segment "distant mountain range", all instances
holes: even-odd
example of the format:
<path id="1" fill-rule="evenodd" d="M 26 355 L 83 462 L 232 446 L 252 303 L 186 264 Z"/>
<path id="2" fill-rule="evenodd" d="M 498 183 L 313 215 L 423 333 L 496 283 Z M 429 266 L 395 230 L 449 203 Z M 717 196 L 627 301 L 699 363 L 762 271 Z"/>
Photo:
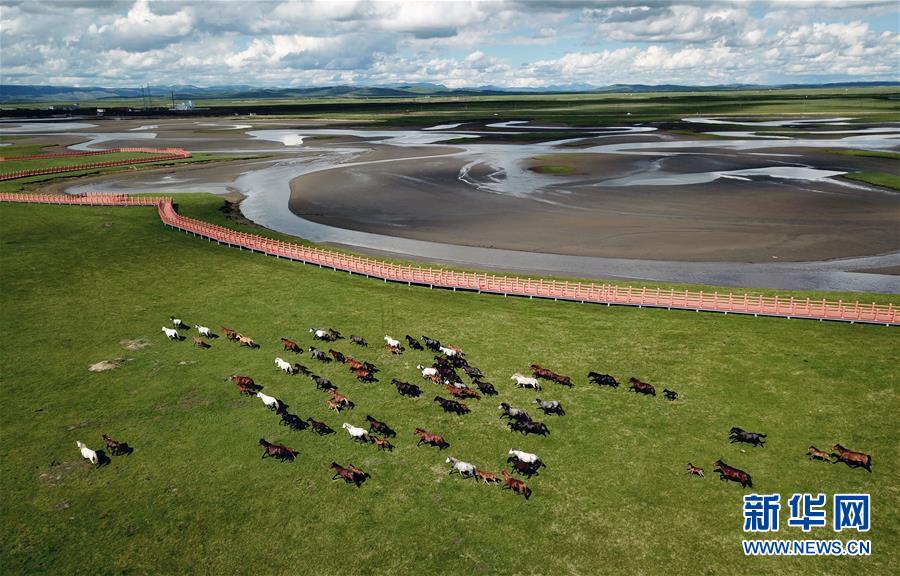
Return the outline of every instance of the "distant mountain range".
<path id="1" fill-rule="evenodd" d="M 684 92 L 763 89 L 824 88 L 852 88 L 882 86 L 900 86 L 900 82 L 840 82 L 842 83 L 769 85 L 735 84 L 708 86 L 621 84 L 600 87 L 587 84 L 575 84 L 530 88 L 507 88 L 495 86 L 484 86 L 460 89 L 450 89 L 440 84 L 424 83 L 403 83 L 375 86 L 353 86 L 345 85 L 299 88 L 265 88 L 246 85 L 232 85 L 201 87 L 189 85 L 151 86 L 150 91 L 154 105 L 170 105 L 173 97 L 177 101 L 201 99 L 284 99 L 348 97 L 357 98 L 405 98 L 428 95 L 447 96 L 559 93 L 574 92 L 617 93 Z M 147 89 L 134 88 L 79 87 L 65 86 L 18 85 L 0 85 L 0 103 L 27 102 L 60 102 L 73 103 L 90 100 L 134 99 L 143 97 Z"/>

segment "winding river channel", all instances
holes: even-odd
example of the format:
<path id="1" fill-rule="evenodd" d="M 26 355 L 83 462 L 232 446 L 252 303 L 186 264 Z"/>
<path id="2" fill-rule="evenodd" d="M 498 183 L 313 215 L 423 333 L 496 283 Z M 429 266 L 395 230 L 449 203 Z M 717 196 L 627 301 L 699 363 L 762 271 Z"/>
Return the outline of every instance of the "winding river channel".
<path id="1" fill-rule="evenodd" d="M 516 134 L 523 130 L 564 130 L 553 126 L 532 126 L 516 121 L 501 122 L 466 131 L 456 123 L 415 130 L 354 130 L 329 128 L 261 129 L 245 124 L 224 125 L 263 146 L 241 148 L 232 141 L 221 147 L 211 138 L 166 139 L 166 145 L 181 145 L 193 152 L 248 155 L 270 154 L 274 157 L 245 162 L 243 173 L 218 176 L 214 170 L 193 171 L 190 166 L 169 168 L 166 174 L 148 172 L 139 177 L 114 174 L 95 182 L 69 185 L 66 192 L 239 192 L 245 197 L 240 206 L 245 217 L 265 227 L 316 242 L 347 246 L 368 252 L 496 270 L 743 287 L 860 291 L 900 293 L 900 276 L 878 273 L 861 273 L 856 270 L 900 267 L 900 252 L 812 262 L 696 262 L 580 256 L 511 250 L 426 241 L 348 229 L 313 222 L 288 210 L 292 180 L 313 173 L 352 167 L 384 166 L 440 157 L 459 159 L 463 165 L 457 180 L 484 193 L 537 198 L 536 192 L 546 187 L 566 185 L 566 177 L 539 174 L 525 168 L 526 159 L 548 154 L 607 154 L 663 156 L 685 154 L 713 154 L 725 150 L 758 155 L 771 161 L 750 169 L 675 173 L 656 168 L 605 180 L 603 186 L 698 184 L 723 179 L 749 180 L 758 178 L 837 182 L 851 192 L 856 186 L 872 192 L 872 187 L 832 178 L 845 172 L 802 166 L 784 166 L 784 160 L 799 158 L 786 148 L 826 149 L 897 150 L 900 128 L 894 125 L 858 130 L 848 129 L 846 117 L 817 122 L 842 128 L 808 135 L 800 131 L 787 142 L 783 136 L 759 134 L 746 127 L 782 126 L 789 122 L 742 122 L 740 131 L 718 131 L 725 139 L 646 141 L 656 130 L 646 126 L 565 129 L 566 139 L 549 142 L 516 144 L 480 142 L 490 136 Z M 73 150 L 103 149 L 109 143 L 153 146 L 159 123 L 119 132 L 91 131 L 97 126 L 86 122 L 0 123 L 0 133 L 77 137 L 83 140 L 70 146 Z M 367 160 L 361 159 L 373 147 L 413 148 L 423 153 Z M 689 122 L 735 124 L 715 119 L 690 118 Z M 337 137 L 338 144 L 321 144 Z"/>

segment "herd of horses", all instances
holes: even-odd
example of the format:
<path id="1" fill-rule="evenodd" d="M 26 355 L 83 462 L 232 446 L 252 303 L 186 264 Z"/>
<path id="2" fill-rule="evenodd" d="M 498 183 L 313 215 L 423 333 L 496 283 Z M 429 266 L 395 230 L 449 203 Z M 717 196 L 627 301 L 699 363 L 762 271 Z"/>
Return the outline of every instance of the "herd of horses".
<path id="1" fill-rule="evenodd" d="M 493 384 L 485 380 L 483 372 L 469 362 L 460 348 L 423 335 L 421 341 L 409 335 L 405 335 L 406 347 L 397 339 L 384 335 L 385 346 L 392 355 L 401 355 L 408 349 L 436 352 L 431 366 L 417 365 L 423 379 L 431 382 L 450 395 L 452 399 L 438 394 L 432 399 L 444 412 L 464 416 L 472 411 L 466 401 L 499 394 Z M 537 455 L 511 449 L 507 459 L 510 470 L 502 470 L 500 476 L 451 456 L 446 459 L 451 472 L 488 484 L 498 484 L 529 499 L 533 490 L 515 474 L 530 479 L 545 465 Z M 263 387 L 250 376 L 234 374 L 225 379 L 234 383 L 241 395 L 257 397 L 280 418 L 280 424 L 296 431 L 310 429 L 321 437 L 336 433 L 327 423 L 291 413 L 286 403 L 262 392 Z M 304 347 L 296 340 L 280 337 L 281 351 L 300 355 L 307 351 L 312 359 L 323 365 L 332 363 L 345 365 L 359 382 L 378 383 L 379 367 L 332 348 L 322 351 L 313 346 Z M 300 363 L 275 357 L 275 365 L 284 375 L 305 375 L 314 382 L 316 389 L 327 393 L 326 406 L 338 413 L 355 408 L 355 404 L 329 380 Z M 397 432 L 385 422 L 367 414 L 367 429 L 345 422 L 342 427 L 358 442 L 375 444 L 378 450 L 393 452 L 394 446 L 387 438 L 397 438 Z M 528 435 L 550 436 L 550 430 L 546 423 L 532 419 L 525 409 L 501 402 L 498 408 L 510 431 Z M 829 462 L 843 462 L 852 468 L 861 467 L 871 472 L 871 456 L 836 444 L 829 454 L 810 445 L 808 454 L 811 459 Z M 530 364 L 531 377 L 516 373 L 511 377 L 517 387 L 541 390 L 541 379 L 569 388 L 576 386 L 572 378 L 537 364 Z M 342 480 L 359 488 L 371 475 L 352 464 L 345 466 L 331 462 L 332 480 Z M 299 453 L 288 446 L 261 438 L 258 443 L 263 449 L 262 458 L 273 458 L 283 462 L 293 462 Z M 743 487 L 753 487 L 750 473 L 728 465 L 719 458 L 713 465 L 721 480 L 739 483 Z M 729 443 L 742 443 L 765 448 L 767 435 L 734 427 L 729 432 Z M 444 436 L 416 427 L 413 435 L 418 438 L 416 446 L 427 445 L 442 451 L 450 446 Z M 424 393 L 418 384 L 392 378 L 391 383 L 401 397 L 418 398 Z M 560 401 L 536 398 L 532 401 L 544 415 L 564 416 L 566 413 Z M 261 348 L 256 341 L 231 328 L 222 326 L 221 330 L 228 340 L 251 349 Z M 313 339 L 331 344 L 345 338 L 335 329 L 309 328 Z M 194 324 L 198 335 L 191 339 L 200 348 L 211 348 L 210 341 L 219 338 L 210 328 Z M 619 381 L 612 375 L 592 371 L 587 374 L 588 383 L 618 389 Z M 656 387 L 632 376 L 628 381 L 630 390 L 641 395 L 656 396 Z M 162 327 L 169 340 L 183 340 L 178 331 L 191 329 L 189 324 L 171 316 L 172 328 Z M 112 455 L 130 454 L 132 450 L 126 443 L 117 441 L 104 434 L 103 439 Z M 97 465 L 98 458 L 95 452 L 78 441 L 78 446 L 85 458 Z M 368 348 L 368 342 L 362 336 L 350 335 L 350 341 L 362 350 Z M 704 470 L 688 462 L 687 474 L 704 477 Z M 662 394 L 667 401 L 678 401 L 678 393 L 665 387 Z M 461 373 L 470 379 L 466 384 Z"/>

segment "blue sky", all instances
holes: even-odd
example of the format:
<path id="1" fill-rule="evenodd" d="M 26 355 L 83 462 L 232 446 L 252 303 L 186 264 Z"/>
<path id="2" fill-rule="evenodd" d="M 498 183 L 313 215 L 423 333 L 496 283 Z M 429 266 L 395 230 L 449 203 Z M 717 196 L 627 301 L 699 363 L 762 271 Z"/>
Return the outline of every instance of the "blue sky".
<path id="1" fill-rule="evenodd" d="M 10 84 L 47 84 L 115 87 L 154 84 L 297 86 L 431 82 L 455 88 L 488 85 L 535 88 L 545 86 L 629 83 L 658 84 L 796 83 L 813 82 L 900 80 L 900 3 L 895 0 L 671 1 L 586 1 L 572 0 L 414 1 L 340 0 L 306 1 L 0 0 L 0 82 Z"/>

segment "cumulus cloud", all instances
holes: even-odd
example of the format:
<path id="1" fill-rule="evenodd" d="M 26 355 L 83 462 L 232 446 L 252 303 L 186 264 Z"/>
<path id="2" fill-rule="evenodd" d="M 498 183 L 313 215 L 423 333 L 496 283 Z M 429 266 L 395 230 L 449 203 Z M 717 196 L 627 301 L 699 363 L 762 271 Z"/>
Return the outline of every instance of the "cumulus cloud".
<path id="1" fill-rule="evenodd" d="M 43 84 L 62 81 L 77 85 L 202 84 L 312 85 L 342 83 L 437 82 L 453 87 L 488 85 L 531 87 L 563 84 L 793 82 L 812 80 L 899 79 L 897 56 L 900 44 L 897 26 L 884 28 L 886 19 L 896 22 L 900 11 L 895 1 L 821 2 L 602 0 L 590 1 L 476 0 L 407 2 L 368 0 L 261 0 L 256 2 L 181 0 L 78 0 L 54 1 L 0 0 L 0 82 Z"/>

